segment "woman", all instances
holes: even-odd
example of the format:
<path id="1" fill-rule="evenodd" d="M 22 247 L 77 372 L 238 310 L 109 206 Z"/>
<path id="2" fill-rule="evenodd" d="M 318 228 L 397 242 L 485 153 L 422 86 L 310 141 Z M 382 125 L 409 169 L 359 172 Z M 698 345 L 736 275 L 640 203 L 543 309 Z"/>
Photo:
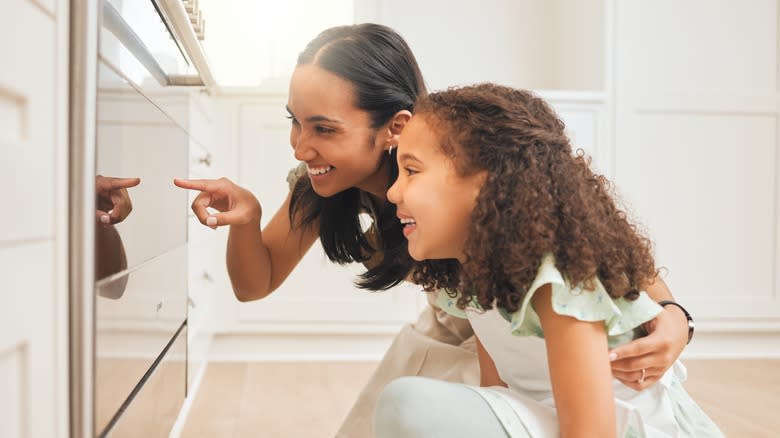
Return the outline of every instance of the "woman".
<path id="1" fill-rule="evenodd" d="M 377 23 L 328 28 L 310 42 L 300 55 L 291 80 L 287 107 L 291 121 L 290 143 L 301 166 L 291 173 L 291 193 L 264 229 L 259 229 L 262 210 L 259 201 L 247 190 L 224 178 L 216 180 L 175 180 L 176 186 L 200 191 L 191 208 L 203 224 L 212 227 L 230 225 L 226 263 L 235 295 L 241 302 L 264 298 L 280 286 L 315 241 L 319 239 L 327 256 L 336 263 L 363 262 L 368 269 L 357 282 L 363 287 L 376 290 L 390 288 L 407 277 L 411 263 L 393 205 L 386 201 L 386 192 L 398 173 L 393 152 L 400 133 L 411 116 L 416 98 L 426 90 L 414 55 L 399 34 Z M 430 307 L 424 310 L 416 324 L 403 327 L 337 433 L 341 437 L 369 437 L 375 400 L 386 383 L 400 376 L 421 375 L 452 381 L 478 381 L 478 371 L 472 330 L 467 321 L 453 318 L 433 305 L 434 294 L 429 295 Z M 639 390 L 650 385 L 678 358 L 687 340 L 687 323 L 681 311 L 670 305 L 656 318 L 654 334 L 612 352 L 614 376 Z M 357 214 L 367 211 L 375 221 L 367 233 L 362 233 Z M 662 281 L 651 295 L 656 301 L 673 299 Z M 636 375 L 642 369 L 659 371 L 638 383 Z M 220 211 L 209 215 L 207 207 Z"/>

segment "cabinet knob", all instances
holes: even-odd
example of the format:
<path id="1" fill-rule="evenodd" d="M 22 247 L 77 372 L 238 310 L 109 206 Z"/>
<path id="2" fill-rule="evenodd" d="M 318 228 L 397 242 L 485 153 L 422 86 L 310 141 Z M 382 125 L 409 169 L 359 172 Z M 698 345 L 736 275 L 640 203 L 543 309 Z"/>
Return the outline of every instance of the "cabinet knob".
<path id="1" fill-rule="evenodd" d="M 211 163 L 211 158 L 212 158 L 210 153 L 206 153 L 206 154 L 198 158 L 197 163 L 200 164 L 210 167 Z"/>
<path id="2" fill-rule="evenodd" d="M 207 271 L 203 271 L 202 276 L 201 276 L 203 280 L 210 282 L 213 282 L 213 279 Z"/>

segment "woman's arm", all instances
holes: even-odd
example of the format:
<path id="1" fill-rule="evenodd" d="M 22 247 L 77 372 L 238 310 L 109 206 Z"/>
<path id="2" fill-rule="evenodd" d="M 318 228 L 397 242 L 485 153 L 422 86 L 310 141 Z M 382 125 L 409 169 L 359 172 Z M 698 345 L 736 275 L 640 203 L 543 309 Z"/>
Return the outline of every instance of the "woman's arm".
<path id="1" fill-rule="evenodd" d="M 571 317 L 558 314 L 552 310 L 551 295 L 552 287 L 548 284 L 541 287 L 532 298 L 532 303 L 540 319 L 544 335 L 553 391 L 560 429 L 560 436 L 565 438 L 576 437 L 615 437 L 616 433 L 615 411 L 609 363 L 607 359 L 607 336 L 603 321 L 591 322 L 581 321 Z"/>
<path id="2" fill-rule="evenodd" d="M 226 259 L 229 274 L 235 295 L 241 301 L 249 301 L 263 298 L 278 288 L 297 265 L 318 237 L 318 223 L 304 230 L 300 228 L 293 230 L 289 220 L 290 194 L 264 229 L 260 231 L 260 218 L 247 225 L 231 226 L 228 238 Z"/>
<path id="3" fill-rule="evenodd" d="M 656 383 L 678 358 L 684 349 L 688 341 L 688 323 L 684 313 L 677 306 L 664 306 L 663 311 L 653 320 L 648 325 L 649 333 L 647 337 L 640 338 L 611 350 L 609 354 L 612 361 L 612 375 L 626 385 L 636 390 L 644 389 Z M 655 281 L 646 288 L 649 296 L 655 301 L 670 300 L 675 300 L 666 284 L 660 277 L 656 277 Z M 642 369 L 646 369 L 644 381 L 639 382 L 642 375 Z"/>
<path id="4" fill-rule="evenodd" d="M 226 258 L 228 271 L 235 296 L 241 301 L 249 301 L 263 298 L 276 289 L 289 275 L 318 237 L 318 222 L 304 229 L 292 229 L 289 218 L 290 194 L 265 228 L 261 231 L 260 227 L 262 212 L 260 204 L 252 193 L 225 178 L 215 180 L 174 180 L 177 186 L 202 192 L 194 200 L 192 206 L 193 211 L 202 223 L 213 228 L 226 225 L 230 226 Z M 207 208 L 215 208 L 219 213 L 211 214 Z"/>
<path id="5" fill-rule="evenodd" d="M 480 387 L 498 386 L 507 387 L 507 385 L 500 377 L 497 371 L 497 369 L 493 360 L 484 348 L 478 337 L 475 336 L 480 372 Z"/>

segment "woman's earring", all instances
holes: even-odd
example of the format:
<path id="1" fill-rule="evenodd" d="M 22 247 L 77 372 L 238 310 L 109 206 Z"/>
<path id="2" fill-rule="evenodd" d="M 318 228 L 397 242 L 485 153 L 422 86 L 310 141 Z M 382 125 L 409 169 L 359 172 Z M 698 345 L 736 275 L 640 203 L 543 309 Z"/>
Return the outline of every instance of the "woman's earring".
<path id="1" fill-rule="evenodd" d="M 390 145 L 388 149 L 388 155 L 392 155 L 392 150 L 397 146 L 393 145 Z"/>

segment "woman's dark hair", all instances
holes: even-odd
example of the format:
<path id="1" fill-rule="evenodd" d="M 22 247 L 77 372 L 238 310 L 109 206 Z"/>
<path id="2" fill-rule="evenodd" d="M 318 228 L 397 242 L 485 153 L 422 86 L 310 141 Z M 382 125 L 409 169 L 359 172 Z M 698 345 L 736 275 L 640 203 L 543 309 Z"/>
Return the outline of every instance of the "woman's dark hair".
<path id="1" fill-rule="evenodd" d="M 320 67 L 352 83 L 355 90 L 357 107 L 369 113 L 373 130 L 377 129 L 389 121 L 399 110 L 413 111 L 416 98 L 425 93 L 425 85 L 415 58 L 407 44 L 399 34 L 385 26 L 367 23 L 363 24 L 333 27 L 324 31 L 308 44 L 298 58 L 297 66 L 315 63 Z M 361 228 L 359 215 L 363 210 L 359 188 L 351 188 L 326 198 L 315 193 L 308 177 L 300 178 L 293 190 L 289 212 L 291 223 L 304 228 L 319 220 L 319 237 L 324 250 L 330 260 L 338 263 L 365 262 L 378 253 L 379 263 L 369 267 L 356 282 L 359 287 L 372 290 L 388 289 L 405 279 L 412 265 L 400 223 L 397 219 L 395 205 L 388 202 L 376 209 L 376 215 L 373 219 L 378 236 L 377 242 L 369 242 Z M 397 177 L 398 169 L 394 155 L 387 155 L 390 187 Z"/>
<path id="2" fill-rule="evenodd" d="M 477 198 L 465 247 L 465 264 L 453 260 L 425 261 L 415 268 L 414 278 L 427 289 L 446 287 L 461 292 L 458 304 L 461 308 L 473 300 L 488 310 L 494 304 L 511 312 L 515 312 L 535 278 L 544 254 L 554 254 L 556 266 L 570 284 L 592 288 L 594 278 L 598 278 L 612 297 L 636 298 L 639 291 L 652 282 L 656 274 L 650 241 L 641 235 L 614 202 L 611 182 L 591 170 L 590 161 L 580 149 L 575 154 L 564 131 L 564 124 L 545 101 L 529 92 L 491 84 L 480 84 L 431 94 L 418 99 L 415 117 L 421 117 L 438 136 L 444 153 L 453 158 L 457 172 L 463 176 L 486 170 L 487 178 Z"/>

